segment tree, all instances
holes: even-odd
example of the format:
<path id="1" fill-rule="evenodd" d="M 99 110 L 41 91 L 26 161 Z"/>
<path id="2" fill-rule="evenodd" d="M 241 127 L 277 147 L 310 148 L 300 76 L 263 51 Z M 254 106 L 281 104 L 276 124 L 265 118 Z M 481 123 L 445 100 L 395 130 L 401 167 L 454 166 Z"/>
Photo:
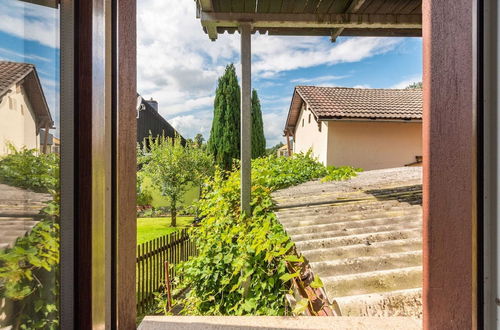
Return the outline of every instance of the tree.
<path id="1" fill-rule="evenodd" d="M 251 145 L 252 153 L 252 158 L 258 158 L 265 155 L 266 151 L 266 142 L 264 134 L 262 115 L 259 97 L 255 88 L 252 92 L 251 106 L 252 110 L 252 146 Z"/>
<path id="2" fill-rule="evenodd" d="M 407 89 L 422 89 L 423 84 L 422 84 L 421 80 L 420 82 L 414 82 L 406 87 L 404 88 Z"/>
<path id="3" fill-rule="evenodd" d="M 202 134 L 200 133 L 198 133 L 194 138 L 194 142 L 198 148 L 201 148 L 203 145 L 203 143 L 205 140 Z"/>
<path id="4" fill-rule="evenodd" d="M 208 143 L 208 150 L 213 156 L 216 164 L 225 170 L 231 170 L 234 159 L 240 159 L 240 88 L 238 82 L 234 65 L 230 64 L 226 68 L 224 75 L 219 78 L 214 103 L 214 117 L 212 123 L 211 133 Z"/>
<path id="5" fill-rule="evenodd" d="M 147 150 L 143 149 L 138 156 L 139 164 L 142 165 L 141 174 L 150 177 L 153 184 L 161 193 L 169 199 L 171 216 L 171 226 L 176 227 L 177 208 L 186 190 L 194 185 L 201 185 L 206 175 L 208 175 L 213 167 L 211 157 L 200 148 L 196 148 L 189 144 L 182 146 L 180 138 L 167 138 L 163 137 L 155 139 L 149 137 L 149 144 Z"/>

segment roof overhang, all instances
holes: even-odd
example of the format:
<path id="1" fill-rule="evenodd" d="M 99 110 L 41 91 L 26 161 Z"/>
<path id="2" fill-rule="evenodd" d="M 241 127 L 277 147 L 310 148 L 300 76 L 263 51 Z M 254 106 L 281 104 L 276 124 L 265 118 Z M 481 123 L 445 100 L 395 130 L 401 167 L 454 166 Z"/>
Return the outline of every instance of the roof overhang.
<path id="1" fill-rule="evenodd" d="M 314 1 L 308 0 L 285 1 L 281 0 L 266 1 L 248 0 L 197 0 L 197 15 L 200 19 L 204 30 L 211 40 L 215 40 L 218 34 L 235 32 L 241 23 L 250 23 L 252 27 L 252 32 L 267 33 L 271 35 L 297 35 L 330 36 L 333 42 L 339 36 L 421 36 L 422 19 L 421 10 L 421 0 L 406 0 L 403 5 L 399 2 L 388 0 L 318 0 Z"/>
<path id="2" fill-rule="evenodd" d="M 19 0 L 21 1 L 35 4 L 47 7 L 56 8 L 58 8 L 60 1 L 61 0 Z"/>

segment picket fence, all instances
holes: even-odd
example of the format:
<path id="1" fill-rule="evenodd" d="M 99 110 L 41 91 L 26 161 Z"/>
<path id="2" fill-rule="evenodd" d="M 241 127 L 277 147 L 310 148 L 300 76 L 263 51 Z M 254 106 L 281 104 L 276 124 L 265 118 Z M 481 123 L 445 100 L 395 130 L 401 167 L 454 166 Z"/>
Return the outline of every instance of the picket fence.
<path id="1" fill-rule="evenodd" d="M 155 305 L 155 292 L 165 292 L 165 262 L 167 261 L 169 265 L 169 275 L 172 291 L 175 287 L 175 283 L 171 281 L 178 275 L 175 266 L 180 262 L 188 260 L 189 256 L 196 256 L 196 248 L 194 243 L 190 238 L 186 229 L 166 235 L 141 244 L 137 246 L 136 271 L 136 281 L 137 311 L 138 315 L 142 315 L 151 312 Z"/>

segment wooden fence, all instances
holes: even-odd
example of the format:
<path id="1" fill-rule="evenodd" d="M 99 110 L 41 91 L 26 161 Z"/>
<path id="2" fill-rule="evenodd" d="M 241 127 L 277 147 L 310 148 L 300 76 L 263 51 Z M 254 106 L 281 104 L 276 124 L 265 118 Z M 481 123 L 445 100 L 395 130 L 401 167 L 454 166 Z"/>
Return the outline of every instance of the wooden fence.
<path id="1" fill-rule="evenodd" d="M 151 308 L 155 306 L 154 292 L 165 291 L 165 261 L 169 262 L 169 274 L 171 281 L 177 276 L 175 266 L 182 261 L 186 261 L 191 256 L 196 255 L 196 248 L 194 242 L 188 237 L 187 228 L 181 231 L 175 232 L 144 243 L 137 246 L 136 271 L 136 279 L 137 311 L 138 315 L 150 312 Z M 175 289 L 175 284 L 171 282 L 171 289 Z"/>

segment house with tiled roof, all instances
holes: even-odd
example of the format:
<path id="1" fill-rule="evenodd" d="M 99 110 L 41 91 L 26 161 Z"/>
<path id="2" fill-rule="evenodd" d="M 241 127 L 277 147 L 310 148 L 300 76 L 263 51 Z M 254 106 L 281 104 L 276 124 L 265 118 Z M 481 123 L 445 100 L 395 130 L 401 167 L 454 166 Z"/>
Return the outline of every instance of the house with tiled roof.
<path id="1" fill-rule="evenodd" d="M 41 143 L 39 137 L 41 128 L 48 132 L 52 128 L 54 124 L 35 66 L 31 64 L 5 61 L 0 61 L 0 156 L 9 152 L 8 143 L 12 144 L 17 148 L 42 149 L 43 143 L 47 144 L 44 139 Z"/>
<path id="2" fill-rule="evenodd" d="M 398 167 L 418 163 L 422 158 L 422 89 L 379 89 L 303 86 L 296 86 L 294 92 L 284 130 L 285 135 L 289 141 L 293 138 L 293 153 L 306 152 L 311 149 L 315 157 L 325 165 L 343 166 L 348 165 L 362 168 L 366 170 Z"/>

